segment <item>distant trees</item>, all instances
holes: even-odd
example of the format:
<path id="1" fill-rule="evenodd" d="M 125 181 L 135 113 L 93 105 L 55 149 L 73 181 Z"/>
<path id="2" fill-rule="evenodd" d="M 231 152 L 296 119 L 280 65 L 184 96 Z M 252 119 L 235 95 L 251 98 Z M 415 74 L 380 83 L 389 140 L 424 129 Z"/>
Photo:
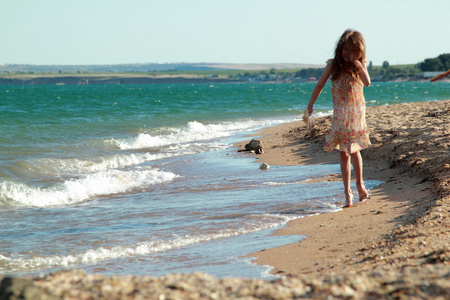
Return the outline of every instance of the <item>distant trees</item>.
<path id="1" fill-rule="evenodd" d="M 450 53 L 446 54 L 442 54 L 435 58 L 428 58 L 418 64 L 400 65 L 391 65 L 387 60 L 383 61 L 381 66 L 374 66 L 371 60 L 368 64 L 368 70 L 372 80 L 377 81 L 404 80 L 423 80 L 424 78 L 421 72 L 432 71 L 445 71 L 450 69 Z M 272 69 L 253 73 L 247 72 L 244 74 L 239 73 L 234 79 L 254 79 L 255 81 L 284 80 L 307 81 L 311 78 L 319 79 L 324 71 L 324 68 L 307 68 L 295 71 L 293 70 L 286 72 L 272 68 Z"/>
<path id="2" fill-rule="evenodd" d="M 369 62 L 368 70 L 372 80 L 379 81 L 384 81 L 400 79 L 407 80 L 413 79 L 419 75 L 420 71 L 415 65 L 407 65 L 391 66 L 388 61 L 383 61 L 382 66 L 373 66 L 372 62 Z"/>
<path id="3" fill-rule="evenodd" d="M 419 67 L 421 71 L 445 71 L 450 69 L 450 53 L 446 53 L 448 54 L 442 54 L 435 58 L 428 58 L 426 59 L 422 62 L 418 64 L 418 69 Z"/>
<path id="4" fill-rule="evenodd" d="M 324 68 L 306 68 L 300 70 L 295 73 L 294 77 L 299 78 L 307 79 L 311 77 L 313 77 L 317 79 L 321 76 L 324 70 Z"/>

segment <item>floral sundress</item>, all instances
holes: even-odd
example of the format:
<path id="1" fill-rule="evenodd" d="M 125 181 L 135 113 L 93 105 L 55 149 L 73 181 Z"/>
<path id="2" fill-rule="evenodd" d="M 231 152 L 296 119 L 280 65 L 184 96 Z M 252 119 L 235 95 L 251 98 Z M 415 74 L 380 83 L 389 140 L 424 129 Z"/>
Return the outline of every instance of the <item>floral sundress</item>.
<path id="1" fill-rule="evenodd" d="M 370 146 L 369 132 L 367 128 L 365 114 L 366 109 L 365 100 L 363 92 L 363 82 L 359 79 L 353 79 L 348 73 L 342 73 L 337 80 L 332 81 L 332 85 L 331 89 L 333 101 L 333 115 L 331 129 L 326 138 L 326 142 L 324 146 L 325 151 L 332 151 L 336 149 L 351 154 L 366 148 Z"/>

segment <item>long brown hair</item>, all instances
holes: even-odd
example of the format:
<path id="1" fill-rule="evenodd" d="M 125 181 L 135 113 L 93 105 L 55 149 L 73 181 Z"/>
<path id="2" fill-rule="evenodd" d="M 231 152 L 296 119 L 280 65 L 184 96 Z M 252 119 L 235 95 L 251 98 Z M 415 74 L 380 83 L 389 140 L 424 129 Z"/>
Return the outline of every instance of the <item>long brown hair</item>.
<path id="1" fill-rule="evenodd" d="M 342 71 L 351 75 L 353 79 L 357 79 L 360 76 L 354 64 L 345 62 L 344 58 L 342 56 L 342 52 L 344 48 L 354 50 L 360 57 L 358 60 L 363 64 L 366 62 L 366 48 L 365 41 L 363 35 L 359 32 L 355 30 L 351 29 L 347 29 L 342 35 L 338 41 L 336 47 L 335 52 L 335 56 L 332 63 L 332 75 L 331 79 L 335 80 L 341 75 Z"/>

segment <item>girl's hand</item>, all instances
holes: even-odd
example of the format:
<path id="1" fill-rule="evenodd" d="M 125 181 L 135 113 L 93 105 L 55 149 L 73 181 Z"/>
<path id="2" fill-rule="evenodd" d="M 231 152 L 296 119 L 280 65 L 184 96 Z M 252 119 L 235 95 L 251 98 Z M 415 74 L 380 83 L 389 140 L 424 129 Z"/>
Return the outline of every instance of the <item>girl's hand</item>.
<path id="1" fill-rule="evenodd" d="M 308 109 L 309 116 L 311 116 L 313 111 L 313 105 L 309 104 L 307 107 L 307 111 Z"/>
<path id="2" fill-rule="evenodd" d="M 362 63 L 358 60 L 354 60 L 353 62 L 358 71 L 362 69 L 363 67 Z"/>
<path id="3" fill-rule="evenodd" d="M 355 59 L 354 64 L 358 71 L 361 79 L 365 87 L 366 87 L 370 86 L 371 82 L 370 76 L 364 63 L 363 65 L 360 61 L 356 60 Z"/>

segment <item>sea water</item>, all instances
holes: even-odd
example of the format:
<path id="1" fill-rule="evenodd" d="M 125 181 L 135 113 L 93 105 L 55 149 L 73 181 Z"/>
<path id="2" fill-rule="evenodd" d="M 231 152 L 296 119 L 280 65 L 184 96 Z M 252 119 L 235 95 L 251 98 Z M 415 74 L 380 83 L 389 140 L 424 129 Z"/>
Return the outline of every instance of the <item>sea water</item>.
<path id="1" fill-rule="evenodd" d="M 62 86 L 0 86 L 0 273 L 18 275 L 47 273 L 63 269 L 75 268 L 106 274 L 159 275 L 202 271 L 217 276 L 269 278 L 269 268 L 255 265 L 243 255 L 279 245 L 301 241 L 305 236 L 271 236 L 274 230 L 283 226 L 290 220 L 342 209 L 343 186 L 341 182 L 309 182 L 313 179 L 341 172 L 338 165 L 300 166 L 273 166 L 267 171 L 259 170 L 254 157 L 238 153 L 232 144 L 250 139 L 248 135 L 259 131 L 265 127 L 300 120 L 304 108 L 314 87 L 314 83 L 250 83 L 246 84 L 190 84 Z M 365 89 L 367 106 L 420 101 L 434 101 L 450 98 L 450 83 L 413 82 L 396 83 L 382 82 Z M 330 88 L 328 83 L 315 106 L 315 116 L 330 114 L 332 109 Z M 381 183 L 377 181 L 365 181 L 368 190 Z"/>

